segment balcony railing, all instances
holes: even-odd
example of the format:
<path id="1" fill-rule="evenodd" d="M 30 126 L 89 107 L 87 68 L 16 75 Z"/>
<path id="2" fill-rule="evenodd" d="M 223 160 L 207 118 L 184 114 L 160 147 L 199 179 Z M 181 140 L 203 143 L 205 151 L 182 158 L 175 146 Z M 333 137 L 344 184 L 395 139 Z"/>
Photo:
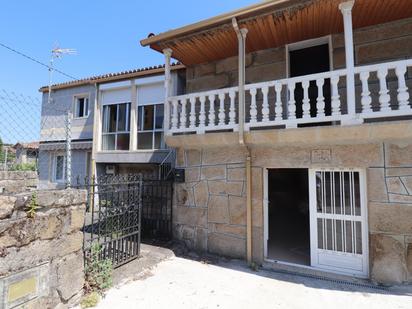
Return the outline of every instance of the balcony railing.
<path id="1" fill-rule="evenodd" d="M 355 67 L 355 102 L 346 102 L 346 90 L 347 70 L 345 69 L 272 81 L 245 85 L 245 129 L 264 127 L 294 127 L 308 125 L 327 124 L 336 125 L 340 124 L 361 123 L 367 119 L 378 118 L 384 119 L 401 116 L 412 115 L 412 107 L 409 100 L 412 81 L 406 78 L 408 69 L 412 67 L 412 59 L 406 60 Z M 170 110 L 170 125 L 169 134 L 191 132 L 200 134 L 210 131 L 236 131 L 238 127 L 238 87 L 234 87 L 203 92 L 193 93 L 169 98 Z M 350 114 L 351 109 L 356 112 Z M 353 108 L 347 108 L 350 104 Z"/>

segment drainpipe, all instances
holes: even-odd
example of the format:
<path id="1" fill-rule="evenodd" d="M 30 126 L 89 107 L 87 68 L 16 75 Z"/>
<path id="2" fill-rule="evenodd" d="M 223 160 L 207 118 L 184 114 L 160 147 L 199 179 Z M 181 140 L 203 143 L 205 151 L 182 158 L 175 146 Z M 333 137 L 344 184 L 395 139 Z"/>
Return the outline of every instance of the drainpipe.
<path id="1" fill-rule="evenodd" d="M 250 148 L 246 145 L 244 137 L 245 100 L 245 55 L 246 37 L 248 30 L 245 28 L 240 29 L 237 22 L 236 18 L 232 18 L 232 24 L 238 39 L 238 51 L 239 65 L 238 70 L 239 74 L 238 78 L 239 82 L 238 89 L 239 89 L 238 94 L 239 101 L 238 108 L 239 142 L 241 146 L 245 147 L 247 154 L 245 165 L 246 173 L 247 191 L 246 189 L 247 209 L 246 231 L 247 237 L 247 260 L 248 264 L 252 264 L 252 192 L 251 157 L 251 153 Z"/>

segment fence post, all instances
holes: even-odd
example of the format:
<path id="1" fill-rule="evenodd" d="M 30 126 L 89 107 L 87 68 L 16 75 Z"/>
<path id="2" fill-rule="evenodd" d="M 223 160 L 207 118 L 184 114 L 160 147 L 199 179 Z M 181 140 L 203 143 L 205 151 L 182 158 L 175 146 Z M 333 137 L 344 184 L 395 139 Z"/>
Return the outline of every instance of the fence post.
<path id="1" fill-rule="evenodd" d="M 66 125 L 65 129 L 66 133 L 66 187 L 71 187 L 71 173 L 72 169 L 71 154 L 71 120 L 72 116 L 71 111 L 68 111 L 66 121 Z"/>
<path id="2" fill-rule="evenodd" d="M 7 171 L 8 170 L 7 166 L 8 154 L 8 148 L 6 145 L 5 149 L 5 153 L 4 164 L 4 171 Z"/>

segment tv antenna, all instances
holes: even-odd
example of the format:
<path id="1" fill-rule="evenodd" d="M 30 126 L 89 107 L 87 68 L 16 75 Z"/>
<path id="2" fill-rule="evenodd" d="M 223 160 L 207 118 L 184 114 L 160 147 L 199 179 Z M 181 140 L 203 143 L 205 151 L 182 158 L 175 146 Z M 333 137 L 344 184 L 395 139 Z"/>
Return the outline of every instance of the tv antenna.
<path id="1" fill-rule="evenodd" d="M 51 50 L 51 55 L 49 67 L 48 72 L 49 70 L 49 77 L 48 98 L 48 103 L 51 103 L 51 94 L 52 80 L 54 68 L 54 63 L 55 59 L 60 59 L 65 55 L 76 55 L 77 53 L 78 52 L 74 49 L 68 48 L 61 48 L 57 46 Z"/>

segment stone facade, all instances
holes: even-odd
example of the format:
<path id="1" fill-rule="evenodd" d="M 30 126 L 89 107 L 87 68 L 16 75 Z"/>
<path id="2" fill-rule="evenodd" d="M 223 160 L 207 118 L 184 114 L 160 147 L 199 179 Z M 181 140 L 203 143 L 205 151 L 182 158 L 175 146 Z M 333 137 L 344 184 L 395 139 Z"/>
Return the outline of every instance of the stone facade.
<path id="1" fill-rule="evenodd" d="M 33 193 L 22 193 L 15 195 L 0 195 L 0 295 L 1 307 L 8 308 L 24 303 L 27 308 L 43 308 L 68 307 L 76 303 L 81 296 L 84 282 L 83 263 L 83 234 L 81 230 L 83 226 L 86 198 L 86 191 L 71 189 L 58 191 L 36 191 L 38 209 L 33 217 L 28 217 L 26 209 L 33 197 Z M 20 290 L 27 290 L 27 295 L 19 295 L 22 297 L 12 298 L 12 288 L 19 285 Z M 29 280 L 35 282 L 30 290 Z"/>
<path id="2" fill-rule="evenodd" d="M 370 278 L 376 282 L 390 284 L 412 282 L 412 140 L 392 142 L 379 142 L 359 144 L 324 145 L 256 146 L 251 147 L 252 165 L 252 219 L 253 225 L 252 242 L 253 258 L 255 262 L 262 263 L 264 258 L 263 245 L 263 230 L 264 226 L 263 213 L 264 168 L 362 168 L 366 173 L 368 207 Z M 175 184 L 174 213 L 174 236 L 184 241 L 191 248 L 237 258 L 246 258 L 246 226 L 245 163 L 246 154 L 241 147 L 210 147 L 204 146 L 198 149 L 178 148 L 177 164 L 186 170 L 186 183 Z"/>
<path id="3" fill-rule="evenodd" d="M 0 171 L 0 194 L 6 194 L 22 192 L 29 190 L 35 189 L 38 184 L 38 177 L 37 172 L 33 171 Z"/>

